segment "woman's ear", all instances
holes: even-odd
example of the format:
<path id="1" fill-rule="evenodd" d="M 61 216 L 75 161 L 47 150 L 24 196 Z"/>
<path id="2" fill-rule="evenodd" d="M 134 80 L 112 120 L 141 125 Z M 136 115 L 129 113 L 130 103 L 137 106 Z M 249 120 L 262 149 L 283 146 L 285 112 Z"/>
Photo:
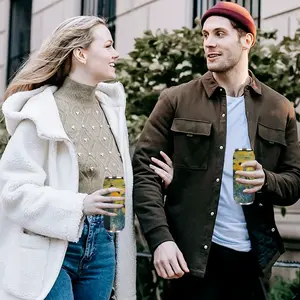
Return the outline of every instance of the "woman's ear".
<path id="1" fill-rule="evenodd" d="M 86 51 L 82 48 L 77 48 L 73 50 L 73 55 L 80 63 L 85 64 L 86 64 L 87 56 L 87 55 Z"/>

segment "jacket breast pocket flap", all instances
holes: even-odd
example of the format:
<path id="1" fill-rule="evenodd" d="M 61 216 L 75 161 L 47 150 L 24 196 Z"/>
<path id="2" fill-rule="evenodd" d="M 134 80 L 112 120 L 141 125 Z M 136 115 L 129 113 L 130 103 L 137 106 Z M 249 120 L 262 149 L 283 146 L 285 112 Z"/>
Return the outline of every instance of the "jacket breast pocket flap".
<path id="1" fill-rule="evenodd" d="M 274 128 L 268 126 L 261 123 L 258 123 L 258 134 L 262 139 L 270 144 L 279 144 L 286 147 L 285 130 Z"/>
<path id="2" fill-rule="evenodd" d="M 208 136 L 211 134 L 211 130 L 212 124 L 208 122 L 195 120 L 183 119 L 174 119 L 172 125 L 171 130 L 174 132 L 182 133 L 184 134 L 193 136 L 194 135 L 201 135 Z"/>
<path id="3" fill-rule="evenodd" d="M 47 264 L 48 251 L 50 246 L 50 239 L 39 235 L 31 234 L 20 232 L 19 244 L 15 246 L 15 251 L 12 251 L 11 255 L 7 262 L 3 282 L 3 286 L 4 290 L 19 299 L 34 300 L 38 298 L 42 290 L 44 277 Z"/>
<path id="4" fill-rule="evenodd" d="M 175 167 L 184 168 L 204 170 L 207 169 L 208 161 L 208 154 L 210 146 L 212 123 L 205 121 L 178 118 L 174 119 L 171 128 L 172 133 L 173 131 L 174 143 L 174 154 L 173 158 Z"/>
<path id="5" fill-rule="evenodd" d="M 285 137 L 285 130 L 270 127 L 260 123 L 258 123 L 258 139 L 256 143 L 256 155 L 262 165 L 267 169 L 271 171 L 275 171 L 280 154 L 287 145 Z"/>

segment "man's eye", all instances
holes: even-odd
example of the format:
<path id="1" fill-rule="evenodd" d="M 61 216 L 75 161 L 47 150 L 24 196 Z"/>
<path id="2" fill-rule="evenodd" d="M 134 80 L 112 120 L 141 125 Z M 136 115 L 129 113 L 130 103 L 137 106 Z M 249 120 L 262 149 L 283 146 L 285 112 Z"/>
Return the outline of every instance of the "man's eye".
<path id="1" fill-rule="evenodd" d="M 223 37 L 224 35 L 224 33 L 222 32 L 217 32 L 217 36 L 219 37 Z"/>

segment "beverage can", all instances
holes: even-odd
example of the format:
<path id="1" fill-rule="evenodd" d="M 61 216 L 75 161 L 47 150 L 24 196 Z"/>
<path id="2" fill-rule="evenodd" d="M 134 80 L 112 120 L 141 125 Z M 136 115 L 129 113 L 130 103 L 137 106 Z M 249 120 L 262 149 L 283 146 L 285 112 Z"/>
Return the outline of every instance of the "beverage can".
<path id="1" fill-rule="evenodd" d="M 125 205 L 124 207 L 116 209 L 106 209 L 107 211 L 112 212 L 118 214 L 115 216 L 110 216 L 104 215 L 104 226 L 107 231 L 114 232 L 120 232 L 125 226 Z M 118 176 L 112 176 L 110 177 L 105 177 L 104 183 L 103 186 L 104 189 L 114 187 L 120 189 L 120 192 L 112 192 L 106 195 L 106 196 L 115 197 L 124 197 L 125 199 L 125 184 L 124 177 Z M 118 201 L 118 200 L 111 203 L 118 204 L 125 204 L 125 202 L 123 201 Z"/>
<path id="2" fill-rule="evenodd" d="M 254 199 L 254 194 L 244 194 L 243 190 L 250 187 L 251 186 L 247 185 L 236 182 L 236 178 L 241 177 L 239 178 L 243 177 L 238 175 L 234 172 L 239 171 L 254 171 L 254 167 L 250 167 L 244 168 L 241 166 L 244 162 L 252 160 L 256 160 L 255 159 L 254 151 L 252 149 L 244 148 L 238 148 L 240 149 L 235 149 L 233 156 L 233 196 L 235 201 L 241 205 L 248 205 L 253 203 Z"/>

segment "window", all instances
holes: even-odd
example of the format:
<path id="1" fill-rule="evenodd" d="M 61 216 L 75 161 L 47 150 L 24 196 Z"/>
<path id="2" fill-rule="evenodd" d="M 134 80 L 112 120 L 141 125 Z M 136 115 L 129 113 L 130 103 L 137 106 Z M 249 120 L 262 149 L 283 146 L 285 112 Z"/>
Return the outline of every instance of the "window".
<path id="1" fill-rule="evenodd" d="M 11 80 L 21 65 L 28 57 L 30 53 L 30 42 L 31 26 L 32 4 L 32 0 L 12 0 L 10 7 L 10 18 L 9 41 L 8 56 L 7 79 L 7 84 Z"/>
<path id="2" fill-rule="evenodd" d="M 98 15 L 102 17 L 106 18 L 108 26 L 109 29 L 112 35 L 114 42 L 115 40 L 115 33 L 116 29 L 115 25 L 116 15 L 116 0 L 98 0 Z"/>
<path id="3" fill-rule="evenodd" d="M 116 27 L 115 29 L 116 11 L 116 0 L 82 0 L 82 15 L 97 15 L 106 19 L 108 27 L 111 33 L 114 40 L 115 40 L 115 35 Z"/>
<path id="4" fill-rule="evenodd" d="M 234 0 L 230 1 L 230 0 L 227 2 L 234 2 L 239 4 L 245 7 L 250 13 L 253 17 L 256 22 L 257 27 L 260 28 L 261 14 L 261 0 Z M 218 2 L 220 2 L 220 0 L 194 0 L 193 19 L 193 27 L 195 18 L 200 16 L 201 17 L 205 12 L 207 10 L 217 3 Z"/>

